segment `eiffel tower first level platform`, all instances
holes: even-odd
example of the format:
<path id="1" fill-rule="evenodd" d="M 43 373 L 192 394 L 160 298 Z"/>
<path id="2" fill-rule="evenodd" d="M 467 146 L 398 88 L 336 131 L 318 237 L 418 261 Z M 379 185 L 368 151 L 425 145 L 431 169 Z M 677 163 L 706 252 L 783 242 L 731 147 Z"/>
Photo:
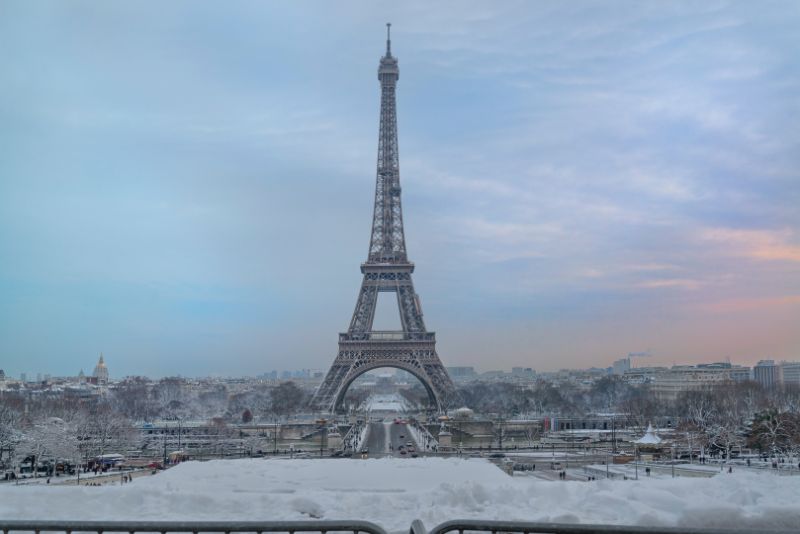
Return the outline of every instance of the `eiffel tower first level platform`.
<path id="1" fill-rule="evenodd" d="M 354 312 L 347 332 L 340 334 L 338 355 L 312 400 L 312 409 L 335 412 L 355 378 L 371 370 L 382 367 L 392 367 L 404 370 L 415 376 L 424 386 L 432 403 L 438 411 L 445 410 L 453 398 L 454 386 L 435 350 L 435 334 L 426 330 L 419 298 L 414 289 L 412 278 L 415 266 L 407 259 L 401 209 L 395 92 L 399 71 L 396 58 L 391 55 L 391 43 L 387 27 L 387 51 L 380 61 L 378 76 L 381 86 L 381 105 L 375 202 L 368 260 L 361 265 L 363 279 Z M 372 329 L 379 292 L 393 292 L 396 296 L 402 331 L 376 331 Z"/>

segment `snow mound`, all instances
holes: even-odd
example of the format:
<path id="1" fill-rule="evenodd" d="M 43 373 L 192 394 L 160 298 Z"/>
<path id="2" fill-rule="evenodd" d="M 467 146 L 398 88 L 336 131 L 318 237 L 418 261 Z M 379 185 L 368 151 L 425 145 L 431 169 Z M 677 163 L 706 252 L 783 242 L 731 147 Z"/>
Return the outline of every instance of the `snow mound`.
<path id="1" fill-rule="evenodd" d="M 407 531 L 412 519 L 421 518 L 428 527 L 455 518 L 647 525 L 655 526 L 795 528 L 800 521 L 796 499 L 800 491 L 800 478 L 750 473 L 721 474 L 712 478 L 651 479 L 635 481 L 600 480 L 595 482 L 547 481 L 525 477 L 511 478 L 483 459 L 384 459 L 362 460 L 335 459 L 257 460 L 233 460 L 185 463 L 152 477 L 148 475 L 123 486 L 83 487 L 50 485 L 0 486 L 0 517 L 9 519 L 132 520 L 254 520 L 363 519 L 377 523 L 390 531 Z"/>

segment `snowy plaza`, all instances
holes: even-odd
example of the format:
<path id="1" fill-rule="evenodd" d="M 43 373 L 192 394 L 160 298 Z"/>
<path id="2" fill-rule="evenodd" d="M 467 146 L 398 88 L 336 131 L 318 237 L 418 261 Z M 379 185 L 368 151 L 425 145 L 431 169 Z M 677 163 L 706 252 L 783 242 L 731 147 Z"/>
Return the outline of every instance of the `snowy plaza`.
<path id="1" fill-rule="evenodd" d="M 800 477 L 758 473 L 723 473 L 711 478 L 654 478 L 638 480 L 547 481 L 529 477 L 510 476 L 485 459 L 432 458 L 402 459 L 385 458 L 364 460 L 336 459 L 254 459 L 183 463 L 157 475 L 139 477 L 130 484 L 95 487 L 58 485 L 0 486 L 0 516 L 9 519 L 86 520 L 267 520 L 360 519 L 375 522 L 390 531 L 406 531 L 413 520 L 419 518 L 428 526 L 459 518 L 552 522 L 707 527 L 795 528 L 800 521 Z"/>

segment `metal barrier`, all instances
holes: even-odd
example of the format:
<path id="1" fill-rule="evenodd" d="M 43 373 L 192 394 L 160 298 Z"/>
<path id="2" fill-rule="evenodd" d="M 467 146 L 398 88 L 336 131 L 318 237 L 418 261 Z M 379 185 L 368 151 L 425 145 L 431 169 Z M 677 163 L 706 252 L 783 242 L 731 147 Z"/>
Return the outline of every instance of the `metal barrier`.
<path id="1" fill-rule="evenodd" d="M 351 532 L 355 534 L 387 534 L 383 528 L 373 523 L 365 521 L 291 521 L 257 522 L 216 521 L 208 522 L 188 521 L 184 522 L 178 521 L 22 521 L 0 520 L 0 529 L 5 534 L 12 532 L 33 532 L 37 534 L 45 532 L 65 532 L 69 534 L 74 532 L 119 533 L 193 533 L 250 533 L 283 532 L 291 534 L 319 532 L 323 534 L 334 532 Z"/>
<path id="2" fill-rule="evenodd" d="M 673 534 L 787 534 L 796 530 L 742 529 L 718 529 L 670 527 L 623 526 L 613 525 L 548 523 L 468 520 L 459 520 L 449 521 L 438 525 L 426 533 L 424 525 L 417 519 L 410 528 L 410 534 L 446 534 L 454 531 L 462 534 L 466 532 L 516 533 L 527 534 Z"/>
<path id="3" fill-rule="evenodd" d="M 241 522 L 215 521 L 209 522 L 187 521 L 30 521 L 0 520 L 0 530 L 5 534 L 16 532 L 33 532 L 37 534 L 53 532 L 63 532 L 70 534 L 82 532 L 111 533 L 189 533 L 193 534 L 204 533 L 271 533 L 284 532 L 289 534 L 318 532 L 324 534 L 339 532 L 358 534 L 388 534 L 385 530 L 375 523 L 357 520 L 323 521 L 307 521 Z M 440 534 L 473 532 L 534 534 L 773 534 L 788 534 L 799 530 L 735 529 L 631 526 L 524 522 L 465 520 L 450 521 L 440 524 L 428 531 L 420 520 L 414 520 L 408 534 Z"/>

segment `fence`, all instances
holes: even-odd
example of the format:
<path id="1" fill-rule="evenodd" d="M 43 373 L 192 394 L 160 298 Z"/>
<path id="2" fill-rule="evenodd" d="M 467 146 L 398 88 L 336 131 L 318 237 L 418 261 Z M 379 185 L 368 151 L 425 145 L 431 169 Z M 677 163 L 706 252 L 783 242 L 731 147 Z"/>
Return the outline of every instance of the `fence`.
<path id="1" fill-rule="evenodd" d="M 154 521 L 0 521 L 0 530 L 5 534 L 20 532 L 33 532 L 37 534 L 53 532 L 77 533 L 94 532 L 98 534 L 113 533 L 192 533 L 255 533 L 259 534 L 281 532 L 290 534 L 303 533 L 318 533 L 388 534 L 385 530 L 377 524 L 361 520 L 318 521 L 231 522 L 225 521 L 204 522 Z M 455 520 L 440 524 L 428 531 L 420 520 L 414 520 L 408 534 L 447 534 L 455 532 L 459 534 L 484 532 L 494 534 L 688 534 L 786 534 L 800 530 L 736 529 L 703 529 L 689 528 L 547 523 L 467 520 Z"/>
<path id="2" fill-rule="evenodd" d="M 412 523 L 410 534 L 447 534 L 453 532 L 460 534 L 467 532 L 487 532 L 493 534 L 501 533 L 506 534 L 609 534 L 718 534 L 787 534 L 799 530 L 741 529 L 713 529 L 674 527 L 660 527 L 578 524 L 494 521 L 466 520 L 456 520 L 443 523 L 427 532 L 421 521 L 417 520 Z"/>

